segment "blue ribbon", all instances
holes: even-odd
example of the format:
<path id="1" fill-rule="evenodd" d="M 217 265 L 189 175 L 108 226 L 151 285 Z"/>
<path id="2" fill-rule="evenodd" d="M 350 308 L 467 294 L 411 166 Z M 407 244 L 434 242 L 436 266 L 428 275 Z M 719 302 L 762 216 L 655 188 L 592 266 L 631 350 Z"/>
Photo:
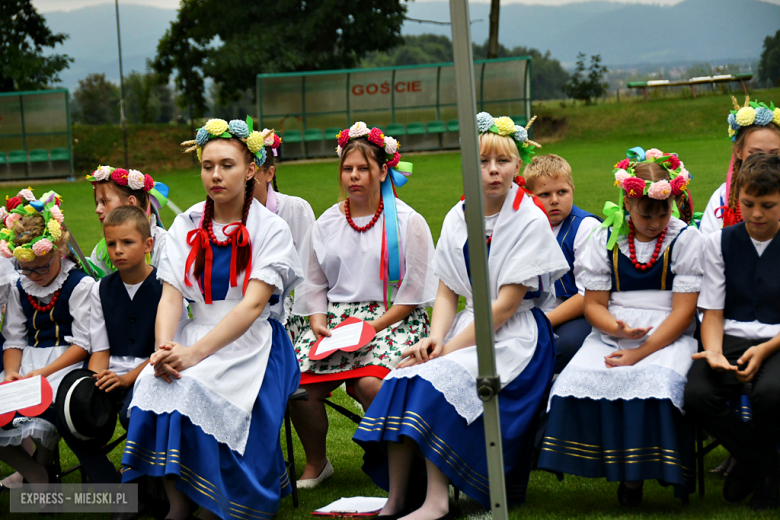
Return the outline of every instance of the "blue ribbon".
<path id="1" fill-rule="evenodd" d="M 389 169 L 387 177 L 381 184 L 381 192 L 384 203 L 385 221 L 385 226 L 388 255 L 388 286 L 393 283 L 398 283 L 401 275 L 400 256 L 399 231 L 395 198 L 395 194 L 393 190 L 393 185 L 396 181 L 396 176 L 402 179 L 401 184 L 395 183 L 399 186 L 406 182 L 406 178 L 394 169 Z"/>
<path id="2" fill-rule="evenodd" d="M 640 162 L 644 161 L 646 157 L 645 154 L 645 150 L 640 147 L 635 147 L 626 151 L 626 156 L 630 159 L 636 159 Z"/>

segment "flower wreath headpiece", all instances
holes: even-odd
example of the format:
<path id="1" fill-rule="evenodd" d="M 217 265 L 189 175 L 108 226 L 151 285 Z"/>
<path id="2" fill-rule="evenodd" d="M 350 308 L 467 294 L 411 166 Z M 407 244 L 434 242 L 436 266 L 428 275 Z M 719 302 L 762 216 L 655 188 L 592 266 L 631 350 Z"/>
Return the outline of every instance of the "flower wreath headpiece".
<path id="1" fill-rule="evenodd" d="M 691 174 L 686 170 L 682 161 L 674 153 L 665 153 L 655 148 L 645 151 L 639 146 L 626 151 L 627 157 L 614 165 L 613 173 L 615 178 L 614 185 L 620 189 L 618 204 L 607 200 L 603 210 L 605 217 L 602 227 L 614 227 L 606 248 L 611 250 L 616 242 L 618 234 L 628 234 L 628 227 L 625 220 L 625 211 L 623 205 L 623 196 L 640 199 L 645 196 L 658 200 L 666 200 L 670 197 L 682 195 L 689 201 L 688 183 L 692 180 Z M 637 165 L 643 163 L 657 163 L 669 172 L 670 180 L 648 181 L 637 177 L 635 171 Z M 679 211 L 676 204 L 673 204 L 673 214 L 678 215 Z"/>
<path id="2" fill-rule="evenodd" d="M 0 207 L 0 217 L 3 223 L 3 228 L 0 232 L 0 254 L 8 259 L 14 257 L 20 261 L 33 261 L 37 257 L 44 256 L 56 248 L 56 244 L 61 238 L 62 234 L 63 214 L 60 208 L 61 198 L 55 191 L 48 191 L 38 201 L 32 193 L 32 187 L 20 191 L 15 197 L 7 198 L 6 207 Z M 14 240 L 16 236 L 14 226 L 22 217 L 37 214 L 42 216 L 45 222 L 43 234 L 23 245 L 15 245 Z"/>
<path id="3" fill-rule="evenodd" d="M 516 143 L 522 161 L 528 163 L 533 155 L 535 147 L 541 148 L 540 144 L 529 139 L 528 131 L 531 127 L 536 118 L 534 115 L 525 127 L 520 126 L 515 124 L 514 120 L 506 116 L 495 118 L 486 112 L 481 112 L 477 114 L 477 127 L 480 134 L 491 132 L 499 135 L 512 137 Z"/>
<path id="4" fill-rule="evenodd" d="M 363 121 L 358 121 L 349 128 L 343 130 L 337 134 L 338 144 L 336 151 L 338 156 L 342 157 L 342 150 L 350 140 L 366 137 L 368 141 L 378 146 L 383 149 L 386 155 L 386 163 L 388 167 L 394 169 L 400 164 L 401 155 L 398 150 L 401 146 L 396 139 L 390 136 L 386 136 L 381 129 L 376 127 L 370 128 Z"/>
<path id="5" fill-rule="evenodd" d="M 202 162 L 202 149 L 208 141 L 217 138 L 228 138 L 235 137 L 245 143 L 254 157 L 254 163 L 261 168 L 265 163 L 267 154 L 265 147 L 270 145 L 276 157 L 276 150 L 280 145 L 282 140 L 273 130 L 265 129 L 261 132 L 255 131 L 253 127 L 253 119 L 247 115 L 246 122 L 236 119 L 229 122 L 221 119 L 211 119 L 202 127 L 197 130 L 195 140 L 186 141 L 180 144 L 187 147 L 186 152 L 197 151 L 198 160 Z"/>
<path id="6" fill-rule="evenodd" d="M 122 168 L 116 168 L 107 165 L 99 167 L 91 174 L 86 176 L 86 179 L 91 182 L 94 186 L 100 182 L 111 180 L 122 187 L 126 186 L 133 190 L 142 190 L 148 193 L 155 187 L 155 182 L 151 176 L 134 169 L 127 170 Z"/>
<path id="7" fill-rule="evenodd" d="M 734 108 L 729 114 L 727 118 L 728 126 L 728 135 L 734 142 L 740 129 L 753 125 L 766 126 L 772 123 L 780 127 L 780 108 L 776 108 L 772 102 L 768 107 L 764 102 L 750 101 L 749 95 L 746 97 L 744 105 L 741 107 L 733 95 L 732 100 Z"/>

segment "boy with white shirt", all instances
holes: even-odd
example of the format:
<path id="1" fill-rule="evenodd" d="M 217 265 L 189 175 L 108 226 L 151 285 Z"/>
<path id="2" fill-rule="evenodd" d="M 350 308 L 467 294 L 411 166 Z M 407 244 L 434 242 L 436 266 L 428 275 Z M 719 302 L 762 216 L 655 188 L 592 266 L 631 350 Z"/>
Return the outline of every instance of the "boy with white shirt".
<path id="1" fill-rule="evenodd" d="M 780 502 L 777 444 L 780 439 L 780 289 L 777 267 L 780 263 L 780 155 L 754 154 L 745 160 L 737 181 L 739 202 L 744 221 L 709 235 L 706 242 L 704 279 L 697 306 L 705 313 L 700 331 L 704 351 L 693 355 L 695 361 L 689 372 L 684 401 L 685 410 L 730 451 L 737 461 L 736 468 L 729 473 L 724 486 L 724 496 L 729 502 L 741 501 L 752 493 L 751 507 L 756 510 L 775 509 Z M 727 402 L 735 395 L 739 395 L 746 383 L 752 384 L 751 400 L 753 420 L 744 424 Z"/>
<path id="2" fill-rule="evenodd" d="M 560 373 L 583 344 L 584 339 L 591 333 L 592 327 L 583 316 L 584 288 L 580 279 L 582 272 L 581 258 L 591 233 L 601 223 L 598 218 L 573 204 L 574 186 L 571 167 L 565 159 L 553 154 L 534 156 L 532 163 L 527 166 L 523 175 L 528 189 L 542 202 L 557 240 L 570 266 L 570 271 L 555 283 L 555 298 L 543 309 L 551 322 L 556 336 L 556 361 L 555 374 Z"/>

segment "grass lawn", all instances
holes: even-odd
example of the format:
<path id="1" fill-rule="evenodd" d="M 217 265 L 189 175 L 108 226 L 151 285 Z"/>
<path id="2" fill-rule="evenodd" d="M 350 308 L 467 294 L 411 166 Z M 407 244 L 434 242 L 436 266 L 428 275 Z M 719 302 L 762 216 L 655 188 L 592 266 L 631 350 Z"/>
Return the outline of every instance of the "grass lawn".
<path id="1" fill-rule="evenodd" d="M 540 113 L 567 120 L 566 139 L 551 138 L 541 151 L 561 155 L 572 164 L 576 186 L 575 204 L 600 215 L 605 200 L 617 200 L 616 188 L 612 186 L 612 165 L 623 157 L 626 149 L 640 146 L 678 153 L 694 177 L 691 188 L 696 210 L 702 211 L 711 193 L 724 181 L 730 156 L 730 142 L 726 137 L 725 117 L 731 102 L 726 96 L 705 96 L 695 100 L 666 100 L 586 107 L 562 108 L 549 103 L 538 108 Z M 532 472 L 527 504 L 511 512 L 511 518 L 668 518 L 742 518 L 750 513 L 746 505 L 729 505 L 720 496 L 721 478 L 707 475 L 707 499 L 692 496 L 690 505 L 684 506 L 673 498 L 671 490 L 651 481 L 645 487 L 645 505 L 637 511 L 625 511 L 618 506 L 616 498 L 617 484 L 568 476 L 562 484 L 551 474 Z M 301 492 L 301 508 L 294 510 L 290 498 L 283 500 L 277 518 L 310 518 L 311 511 L 343 496 L 383 495 L 361 471 L 362 451 L 350 440 L 355 428 L 350 421 L 331 413 L 331 429 L 329 435 L 329 455 L 336 470 L 335 476 L 317 490 Z M 435 241 L 439 235 L 443 218 L 462 193 L 461 164 L 459 152 L 423 154 L 407 154 L 406 159 L 414 163 L 414 174 L 407 186 L 398 190 L 399 195 L 427 219 Z M 337 164 L 335 159 L 314 162 L 286 163 L 279 166 L 278 181 L 281 191 L 306 198 L 318 216 L 338 199 Z M 67 222 L 87 255 L 101 236 L 90 184 L 81 181 L 73 183 L 47 183 L 34 186 L 39 195 L 52 188 L 64 197 L 63 207 Z M 164 173 L 148 172 L 171 187 L 171 200 L 182 209 L 204 199 L 198 170 L 188 169 Z M 453 510 L 462 518 L 484 518 L 485 514 L 474 501 L 462 497 Z M 726 452 L 719 448 L 706 459 L 707 470 L 718 464 Z M 780 88 L 758 93 L 761 101 L 780 100 Z M 0 518 L 10 518 L 8 494 L 0 496 Z M 71 452 L 61 443 L 63 468 L 76 462 Z M 355 409 L 359 407 L 339 389 L 335 395 L 338 402 Z M 304 455 L 296 436 L 297 474 L 302 471 Z M 14 195 L 22 185 L 0 186 L 0 194 Z M 8 475 L 12 469 L 0 463 L 0 478 Z M 162 210 L 166 225 L 172 221 L 173 212 Z M 110 457 L 118 463 L 122 455 L 118 448 Z M 70 482 L 78 482 L 78 473 L 65 479 Z M 62 518 L 83 518 L 95 515 L 74 515 Z"/>

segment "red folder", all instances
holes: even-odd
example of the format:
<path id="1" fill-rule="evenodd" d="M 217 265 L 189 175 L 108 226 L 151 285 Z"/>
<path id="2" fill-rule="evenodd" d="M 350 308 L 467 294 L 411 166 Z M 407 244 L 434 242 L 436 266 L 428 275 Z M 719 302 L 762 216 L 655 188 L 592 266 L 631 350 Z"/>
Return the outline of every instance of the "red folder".
<path id="1" fill-rule="evenodd" d="M 344 326 L 363 322 L 363 327 L 362 332 L 358 343 L 338 349 L 325 352 L 322 354 L 318 354 L 317 350 L 324 337 L 316 341 L 311 347 L 309 355 L 309 360 L 318 360 L 326 358 L 338 351 L 349 352 L 353 352 L 368 344 L 376 335 L 375 329 L 369 324 L 357 318 L 349 317 L 332 330 L 335 330 Z"/>
<path id="2" fill-rule="evenodd" d="M 13 418 L 17 412 L 27 417 L 34 417 L 39 415 L 45 411 L 53 401 L 53 392 L 51 386 L 45 377 L 41 377 L 41 399 L 42 397 L 41 404 L 14 411 L 11 411 L 4 414 L 0 414 L 0 427 L 7 425 Z M 15 383 L 15 381 L 0 383 L 0 385 Z"/>

